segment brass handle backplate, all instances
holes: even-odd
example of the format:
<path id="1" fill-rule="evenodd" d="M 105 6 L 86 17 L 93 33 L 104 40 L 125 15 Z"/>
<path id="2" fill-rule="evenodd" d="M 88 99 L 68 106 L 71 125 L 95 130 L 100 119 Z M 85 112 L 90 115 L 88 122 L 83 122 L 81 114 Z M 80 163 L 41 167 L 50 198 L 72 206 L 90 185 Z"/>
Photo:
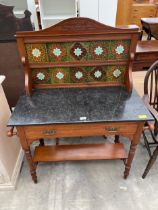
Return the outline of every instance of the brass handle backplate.
<path id="1" fill-rule="evenodd" d="M 42 134 L 47 135 L 52 135 L 56 134 L 56 130 L 52 129 L 50 130 L 44 130 L 43 129 Z"/>

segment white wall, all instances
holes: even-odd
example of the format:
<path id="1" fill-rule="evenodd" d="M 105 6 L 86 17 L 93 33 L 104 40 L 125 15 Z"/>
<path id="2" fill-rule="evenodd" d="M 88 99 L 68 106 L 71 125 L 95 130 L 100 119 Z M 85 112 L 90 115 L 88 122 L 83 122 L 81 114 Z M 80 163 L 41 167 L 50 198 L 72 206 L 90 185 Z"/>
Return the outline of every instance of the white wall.
<path id="1" fill-rule="evenodd" d="M 117 10 L 117 6 L 118 0 L 99 0 L 99 21 L 107 25 L 114 26 L 115 26 L 116 16 Z"/>
<path id="2" fill-rule="evenodd" d="M 115 26 L 116 16 L 117 10 L 117 6 L 118 0 L 78 0 L 79 8 L 79 16 L 82 17 L 88 17 L 94 19 L 107 25 L 114 26 Z"/>
<path id="3" fill-rule="evenodd" d="M 99 17 L 99 16 L 98 12 L 99 8 L 98 0 L 78 0 L 79 14 L 80 17 L 86 17 L 94 19 L 97 21 L 98 21 Z"/>
<path id="4" fill-rule="evenodd" d="M 17 180 L 23 157 L 23 152 L 22 152 L 18 137 L 16 136 L 11 137 L 7 137 L 7 132 L 8 128 L 6 126 L 9 118 L 11 114 L 3 89 L 1 85 L 5 77 L 4 76 L 0 76 L 0 190 L 3 189 L 13 189 L 15 188 L 16 180 Z"/>

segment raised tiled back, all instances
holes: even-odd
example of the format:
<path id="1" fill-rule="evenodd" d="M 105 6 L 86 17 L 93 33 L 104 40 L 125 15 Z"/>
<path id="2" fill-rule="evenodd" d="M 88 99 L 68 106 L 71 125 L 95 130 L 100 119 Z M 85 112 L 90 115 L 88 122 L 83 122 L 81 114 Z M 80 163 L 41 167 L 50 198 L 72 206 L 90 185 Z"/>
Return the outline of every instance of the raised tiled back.
<path id="1" fill-rule="evenodd" d="M 32 88 L 43 88 L 66 87 L 77 87 L 96 86 L 119 85 L 127 86 L 128 90 L 131 90 L 130 73 L 134 56 L 137 41 L 139 33 L 137 28 L 127 29 L 121 29 L 109 27 L 88 18 L 70 18 L 50 28 L 37 32 L 33 32 L 17 33 L 17 39 L 20 53 L 24 66 L 26 78 L 26 90 L 29 95 L 31 92 Z"/>

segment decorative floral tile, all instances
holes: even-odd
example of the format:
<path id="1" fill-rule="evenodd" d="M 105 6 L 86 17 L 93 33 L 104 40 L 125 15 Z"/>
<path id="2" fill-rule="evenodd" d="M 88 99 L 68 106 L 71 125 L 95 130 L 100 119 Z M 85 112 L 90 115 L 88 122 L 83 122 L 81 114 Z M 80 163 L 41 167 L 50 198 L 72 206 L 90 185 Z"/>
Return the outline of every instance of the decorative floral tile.
<path id="1" fill-rule="evenodd" d="M 87 51 L 85 47 L 84 48 L 83 44 L 79 43 L 75 43 L 71 48 L 70 51 L 70 55 L 76 60 L 80 60 L 86 56 Z"/>
<path id="2" fill-rule="evenodd" d="M 34 84 L 58 84 L 56 83 L 64 84 L 79 83 L 90 82 L 98 82 L 102 81 L 107 82 L 120 82 L 124 83 L 125 79 L 125 74 L 127 67 L 123 65 L 119 65 L 121 66 L 110 66 L 80 67 L 72 67 L 68 68 L 62 67 L 46 69 L 33 69 L 32 72 L 32 79 Z"/>
<path id="3" fill-rule="evenodd" d="M 121 66 L 107 66 L 107 71 L 106 69 L 107 75 L 106 74 L 107 78 L 107 81 L 116 81 L 123 82 L 124 84 L 125 79 L 125 75 L 126 69 L 127 67 L 123 65 L 119 65 Z"/>
<path id="4" fill-rule="evenodd" d="M 84 67 L 82 68 L 76 67 L 78 68 L 71 68 L 71 78 L 73 82 L 85 82 L 87 78 L 87 73 Z"/>
<path id="5" fill-rule="evenodd" d="M 110 48 L 108 54 L 109 55 L 108 57 L 109 61 L 111 59 L 123 59 L 127 60 L 129 58 L 130 42 L 129 40 L 121 40 L 117 41 L 113 40 L 112 42 L 111 40 Z"/>
<path id="6" fill-rule="evenodd" d="M 128 40 L 106 40 L 104 41 L 98 41 L 78 42 L 74 43 L 74 42 L 49 43 L 47 44 L 27 44 L 25 45 L 28 58 L 30 63 L 55 62 L 71 62 L 83 60 L 84 61 L 101 60 L 105 61 L 106 60 L 121 60 L 119 59 L 127 60 L 129 57 L 130 41 Z"/>
<path id="7" fill-rule="evenodd" d="M 102 67 L 95 67 L 90 73 L 90 75 L 93 79 L 94 81 L 98 81 L 102 80 L 105 76 L 106 74 Z"/>
<path id="8" fill-rule="evenodd" d="M 92 60 L 92 59 L 97 60 L 102 60 L 102 59 L 106 60 L 108 58 L 107 55 L 109 45 L 109 41 L 97 41 L 93 42 L 90 42 L 89 45 L 89 59 Z"/>
<path id="9" fill-rule="evenodd" d="M 66 44 L 64 43 L 54 43 L 52 44 L 48 44 L 48 52 L 50 60 L 51 61 L 56 61 L 54 62 L 62 61 L 66 61 L 67 59 L 67 55 Z"/>
<path id="10" fill-rule="evenodd" d="M 35 63 L 48 62 L 48 57 L 47 53 L 46 46 L 45 44 L 25 44 L 25 46 L 29 62 L 31 63 Z"/>
<path id="11" fill-rule="evenodd" d="M 32 69 L 32 80 L 34 84 L 50 84 L 50 79 L 49 70 L 47 69 Z"/>
<path id="12" fill-rule="evenodd" d="M 116 68 L 113 72 L 113 76 L 116 78 L 118 78 L 121 74 L 121 72 L 119 68 L 117 70 Z"/>
<path id="13" fill-rule="evenodd" d="M 125 49 L 123 45 L 119 44 L 115 49 L 116 54 L 120 55 L 124 53 Z"/>
<path id="14" fill-rule="evenodd" d="M 52 85 L 54 83 L 69 83 L 70 81 L 70 77 L 69 75 L 70 71 L 69 73 L 69 68 L 63 68 L 59 67 L 57 68 L 51 68 L 50 70 L 51 74 L 50 72 L 51 76 L 51 81 Z"/>

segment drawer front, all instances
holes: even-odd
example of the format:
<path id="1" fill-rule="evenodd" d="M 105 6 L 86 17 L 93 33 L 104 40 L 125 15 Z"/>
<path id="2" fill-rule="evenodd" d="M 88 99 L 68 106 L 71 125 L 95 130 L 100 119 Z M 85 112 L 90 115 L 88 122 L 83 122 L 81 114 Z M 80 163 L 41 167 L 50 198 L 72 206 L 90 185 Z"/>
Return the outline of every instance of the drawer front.
<path id="1" fill-rule="evenodd" d="M 142 61 L 143 61 L 143 60 L 147 62 L 148 61 L 153 60 L 153 61 L 158 59 L 158 52 L 153 52 L 155 53 L 137 53 L 135 57 L 135 60 Z"/>
<path id="2" fill-rule="evenodd" d="M 133 72 L 136 71 L 144 71 L 148 70 L 150 66 L 151 66 L 153 62 L 148 62 L 144 63 L 134 63 L 132 70 Z"/>
<path id="3" fill-rule="evenodd" d="M 141 18 L 146 17 L 146 18 L 149 17 L 154 17 L 156 16 L 157 8 L 154 4 L 153 6 L 147 5 L 149 6 L 134 6 L 132 7 L 131 16 L 131 24 L 135 24 L 139 26 L 141 26 Z"/>
<path id="4" fill-rule="evenodd" d="M 133 6 L 132 9 L 131 14 L 133 15 L 137 15 L 141 17 L 146 16 L 146 17 L 151 15 L 154 16 L 156 15 L 157 7 L 155 5 L 151 6 L 147 5 L 149 6 L 143 6 L 145 7 L 141 6 Z"/>
<path id="5" fill-rule="evenodd" d="M 29 139 L 49 138 L 73 137 L 84 136 L 95 136 L 107 135 L 124 134 L 128 133 L 129 134 L 133 134 L 136 132 L 137 128 L 137 124 L 135 123 L 96 123 L 92 124 L 79 124 L 73 125 L 75 124 L 63 125 L 59 125 L 39 126 L 26 126 L 25 129 L 26 138 Z"/>

